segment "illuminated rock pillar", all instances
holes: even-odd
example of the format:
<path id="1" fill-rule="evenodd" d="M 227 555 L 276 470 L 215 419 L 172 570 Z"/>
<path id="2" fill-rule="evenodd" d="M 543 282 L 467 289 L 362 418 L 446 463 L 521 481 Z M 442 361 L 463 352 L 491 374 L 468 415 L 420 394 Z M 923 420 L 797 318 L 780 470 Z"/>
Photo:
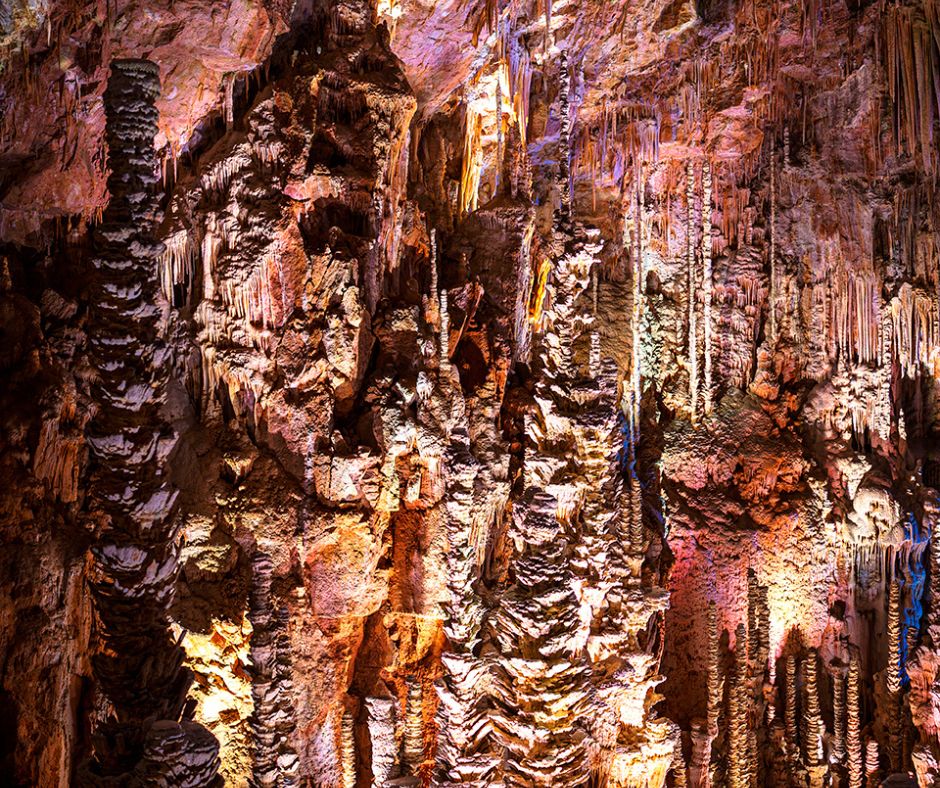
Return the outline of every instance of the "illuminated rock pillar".
<path id="1" fill-rule="evenodd" d="M 849 788 L 862 788 L 863 782 L 863 758 L 861 734 L 860 705 L 860 671 L 858 658 L 854 653 L 851 658 L 847 683 L 847 728 L 846 741 L 848 762 Z"/>
<path id="2" fill-rule="evenodd" d="M 168 611 L 175 595 L 180 537 L 174 516 L 177 493 L 170 482 L 167 461 L 177 439 L 162 414 L 171 362 L 161 331 L 162 318 L 158 258 L 164 248 L 153 236 L 159 216 L 157 185 L 160 175 L 153 145 L 158 119 L 155 103 L 160 90 L 158 66 L 146 60 L 115 60 L 104 96 L 110 199 L 94 238 L 94 274 L 88 328 L 88 356 L 95 374 L 91 391 L 97 409 L 86 434 L 94 461 L 90 501 L 98 526 L 89 564 L 88 577 L 94 608 L 94 651 L 91 663 L 100 688 L 113 707 L 114 717 L 98 729 L 94 759 L 85 777 L 94 783 L 93 775 L 157 782 L 172 775 L 174 785 L 207 785 L 217 773 L 218 742 L 202 727 L 181 719 L 193 674 L 183 666 L 184 653 L 170 629 Z"/>

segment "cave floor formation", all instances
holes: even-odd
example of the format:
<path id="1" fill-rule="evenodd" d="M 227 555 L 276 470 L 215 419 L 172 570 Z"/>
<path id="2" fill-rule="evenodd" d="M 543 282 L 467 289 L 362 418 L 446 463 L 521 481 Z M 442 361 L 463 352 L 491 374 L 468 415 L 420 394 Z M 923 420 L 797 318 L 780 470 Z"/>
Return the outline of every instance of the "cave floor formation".
<path id="1" fill-rule="evenodd" d="M 678 788 L 940 786 L 940 354 L 940 2 L 933 0 L 393 0 L 0 0 L 0 786 L 379 788 Z"/>

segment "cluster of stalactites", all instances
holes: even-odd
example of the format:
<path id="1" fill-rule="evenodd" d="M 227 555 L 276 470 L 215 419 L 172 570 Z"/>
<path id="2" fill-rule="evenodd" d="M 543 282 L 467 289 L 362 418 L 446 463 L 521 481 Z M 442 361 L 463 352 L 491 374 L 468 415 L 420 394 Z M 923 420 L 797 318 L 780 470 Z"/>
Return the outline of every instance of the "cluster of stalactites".
<path id="1" fill-rule="evenodd" d="M 160 770 L 177 785 L 206 785 L 217 771 L 218 745 L 210 735 L 192 723 L 179 724 L 192 674 L 182 666 L 184 654 L 169 629 L 168 610 L 174 595 L 178 563 L 179 540 L 173 516 L 176 493 L 168 478 L 165 462 L 175 439 L 160 413 L 170 368 L 169 352 L 162 339 L 157 260 L 163 248 L 153 239 L 159 206 L 156 190 L 159 176 L 153 142 L 157 129 L 158 67 L 147 60 L 114 60 L 104 99 L 108 151 L 110 200 L 94 237 L 94 297 L 89 316 L 88 353 L 96 374 L 91 390 L 98 410 L 88 426 L 88 442 L 97 463 L 91 486 L 93 506 L 101 513 L 102 526 L 92 547 L 89 577 L 95 611 L 96 650 L 91 658 L 96 678 L 115 711 L 118 723 L 103 726 L 100 742 L 107 742 L 94 769 L 133 773 L 157 780 Z"/>

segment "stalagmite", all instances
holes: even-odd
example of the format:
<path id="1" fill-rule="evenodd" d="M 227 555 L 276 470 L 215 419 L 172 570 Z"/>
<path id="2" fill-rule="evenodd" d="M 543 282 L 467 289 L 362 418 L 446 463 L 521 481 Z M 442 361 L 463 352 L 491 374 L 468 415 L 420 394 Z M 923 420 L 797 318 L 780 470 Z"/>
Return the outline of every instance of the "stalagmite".
<path id="1" fill-rule="evenodd" d="M 566 546 L 555 517 L 557 501 L 541 491 L 531 496 L 522 511 L 515 515 L 513 528 L 518 531 L 526 553 L 517 560 L 520 581 L 517 588 L 497 615 L 497 639 L 503 652 L 509 655 L 530 653 L 534 656 L 526 660 L 515 658 L 502 661 L 513 695 L 505 700 L 512 714 L 512 735 L 505 735 L 507 777 L 512 783 L 545 787 L 561 784 L 584 785 L 589 777 L 584 749 L 587 742 L 578 730 L 588 699 L 583 687 L 587 676 L 583 663 L 562 634 L 574 630 L 576 603 L 563 576 L 569 571 L 560 558 Z M 537 637 L 526 632 L 537 633 L 533 620 L 545 621 L 549 629 L 549 637 Z"/>
<path id="2" fill-rule="evenodd" d="M 354 721 L 352 713 L 347 710 L 342 714 L 341 729 L 342 780 L 343 788 L 355 788 L 357 780 L 356 769 L 356 756 L 354 734 Z"/>
<path id="3" fill-rule="evenodd" d="M 796 762 L 799 757 L 797 703 L 797 690 L 796 681 L 797 669 L 796 658 L 790 654 L 786 659 L 785 706 L 786 741 L 788 756 L 791 762 Z"/>
<path id="4" fill-rule="evenodd" d="M 396 721 L 396 701 L 391 698 L 370 697 L 365 699 L 371 754 L 371 770 L 373 784 L 377 786 L 386 784 L 398 774 L 398 749 L 395 735 Z"/>
<path id="5" fill-rule="evenodd" d="M 730 699 L 729 729 L 728 740 L 729 777 L 728 782 L 729 788 L 750 788 L 748 725 L 747 658 L 747 634 L 744 623 L 738 625 L 735 635 L 735 674 Z"/>
<path id="6" fill-rule="evenodd" d="M 596 379 L 600 372 L 601 358 L 601 346 L 600 333 L 593 327 L 589 336 L 590 343 L 589 352 L 589 374 L 592 379 Z M 595 267 L 591 272 L 591 293 L 592 297 L 590 323 L 596 323 L 597 316 L 598 296 L 598 271 Z"/>
<path id="7" fill-rule="evenodd" d="M 448 649 L 442 658 L 442 675 L 436 685 L 439 702 L 437 715 L 439 732 L 435 754 L 435 785 L 485 785 L 498 764 L 497 757 L 488 751 L 488 738 L 492 722 L 488 683 L 491 665 L 487 658 L 476 654 L 485 610 L 475 586 L 474 578 L 478 568 L 477 547 L 474 540 L 474 529 L 479 517 L 475 505 L 474 485 L 480 469 L 471 452 L 471 444 L 466 422 L 466 403 L 458 387 L 452 387 L 451 424 L 444 457 L 446 529 L 448 541 L 449 599 L 445 606 L 444 632 L 448 640 Z M 441 392 L 450 389 L 449 381 L 441 375 Z"/>
<path id="8" fill-rule="evenodd" d="M 671 771 L 673 778 L 673 788 L 685 788 L 688 784 L 686 773 L 686 768 L 683 760 L 680 755 L 673 762 Z"/>
<path id="9" fill-rule="evenodd" d="M 756 572 L 751 567 L 747 574 L 747 617 L 748 651 L 749 660 L 753 663 L 757 662 L 759 646 L 758 644 L 759 630 L 758 622 L 760 602 L 760 590 L 757 580 Z"/>
<path id="10" fill-rule="evenodd" d="M 641 556 L 645 551 L 645 531 L 643 519 L 643 509 L 642 494 L 639 482 L 635 474 L 631 474 L 629 481 L 630 519 L 630 543 L 631 553 L 636 556 Z"/>
<path id="11" fill-rule="evenodd" d="M 446 372 L 450 368 L 449 325 L 448 297 L 446 289 L 442 288 L 440 292 L 440 361 L 441 369 Z"/>
<path id="12" fill-rule="evenodd" d="M 861 733 L 860 678 L 860 671 L 858 657 L 853 653 L 851 657 L 847 682 L 847 728 L 846 741 L 849 781 L 849 788 L 863 788 L 863 757 Z"/>
<path id="13" fill-rule="evenodd" d="M 845 760 L 846 752 L 845 740 L 846 724 L 846 679 L 840 670 L 835 670 L 831 678 L 832 682 L 833 696 L 832 706 L 833 710 L 833 734 L 831 746 L 831 758 L 839 764 Z"/>
<path id="14" fill-rule="evenodd" d="M 707 727 L 710 738 L 715 738 L 718 733 L 719 716 L 723 693 L 723 683 L 721 678 L 719 640 L 717 617 L 717 608 L 714 601 L 710 601 L 708 607 L 707 629 L 708 635 L 707 692 Z"/>
<path id="15" fill-rule="evenodd" d="M 158 66 L 146 60 L 115 60 L 104 96 L 110 199 L 95 235 L 94 300 L 89 316 L 88 356 L 95 372 L 92 388 L 98 411 L 88 425 L 87 441 L 98 464 L 91 482 L 91 509 L 100 524 L 90 551 L 88 575 L 95 616 L 93 668 L 100 689 L 115 714 L 98 726 L 95 771 L 116 780 L 159 780 L 159 755 L 165 747 L 188 759 L 185 767 L 169 762 L 163 768 L 174 771 L 175 785 L 192 786 L 209 784 L 218 770 L 218 742 L 199 726 L 181 720 L 192 675 L 183 665 L 184 653 L 169 627 L 169 609 L 175 595 L 179 541 L 174 515 L 177 493 L 169 477 L 166 460 L 176 440 L 161 412 L 169 379 L 169 356 L 160 331 L 158 259 L 163 247 L 153 239 L 159 206 L 156 190 L 159 175 L 153 142 L 157 129 Z"/>
<path id="16" fill-rule="evenodd" d="M 902 748 L 901 693 L 902 677 L 901 602 L 901 590 L 899 578 L 895 577 L 891 582 L 888 597 L 887 626 L 888 650 L 888 658 L 885 671 L 885 680 L 888 693 L 887 698 L 888 707 L 886 711 L 888 734 L 885 750 L 892 771 L 900 771 L 903 753 Z"/>
<path id="17" fill-rule="evenodd" d="M 712 258 L 711 214 L 712 182 L 710 163 L 706 160 L 702 167 L 702 223 L 703 297 L 704 349 L 704 386 L 703 391 L 705 416 L 711 415 L 712 409 Z"/>
<path id="18" fill-rule="evenodd" d="M 888 659 L 886 670 L 886 681 L 888 692 L 895 696 L 900 692 L 901 686 L 901 602 L 900 583 L 896 577 L 891 583 L 889 592 L 887 617 Z"/>
<path id="19" fill-rule="evenodd" d="M 819 764 L 823 758 L 823 736 L 824 728 L 820 710 L 817 667 L 818 656 L 815 650 L 811 648 L 803 664 L 805 672 L 804 699 L 803 713 L 804 717 L 804 747 L 806 759 L 809 764 Z"/>
<path id="20" fill-rule="evenodd" d="M 429 232 L 430 254 L 429 266 L 430 268 L 430 292 L 432 300 L 438 298 L 439 289 L 438 284 L 438 266 L 437 251 L 436 228 L 431 228 Z"/>
<path id="21" fill-rule="evenodd" d="M 879 763 L 880 759 L 878 742 L 874 739 L 870 739 L 866 742 L 865 753 L 865 762 L 866 784 L 867 788 L 875 788 L 880 784 L 879 777 L 880 768 Z"/>
<path id="22" fill-rule="evenodd" d="M 407 688 L 403 750 L 403 760 L 413 775 L 417 776 L 424 759 L 423 700 L 423 690 L 420 680 L 412 677 L 408 682 Z"/>

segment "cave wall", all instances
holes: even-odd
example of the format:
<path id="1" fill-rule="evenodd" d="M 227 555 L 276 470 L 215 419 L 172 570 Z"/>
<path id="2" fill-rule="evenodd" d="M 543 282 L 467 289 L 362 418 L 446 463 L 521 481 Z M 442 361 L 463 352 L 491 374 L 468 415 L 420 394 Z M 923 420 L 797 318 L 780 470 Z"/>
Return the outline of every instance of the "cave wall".
<path id="1" fill-rule="evenodd" d="M 932 0 L 505 2 L 394 0 L 74 3 L 21 0 L 0 5 L 0 229 L 3 398 L 0 595 L 0 769 L 14 785 L 102 784 L 133 779 L 179 785 L 863 785 L 894 777 L 933 786 L 940 770 L 937 593 L 940 563 L 932 538 L 939 511 L 940 245 L 937 229 L 940 9 Z"/>

